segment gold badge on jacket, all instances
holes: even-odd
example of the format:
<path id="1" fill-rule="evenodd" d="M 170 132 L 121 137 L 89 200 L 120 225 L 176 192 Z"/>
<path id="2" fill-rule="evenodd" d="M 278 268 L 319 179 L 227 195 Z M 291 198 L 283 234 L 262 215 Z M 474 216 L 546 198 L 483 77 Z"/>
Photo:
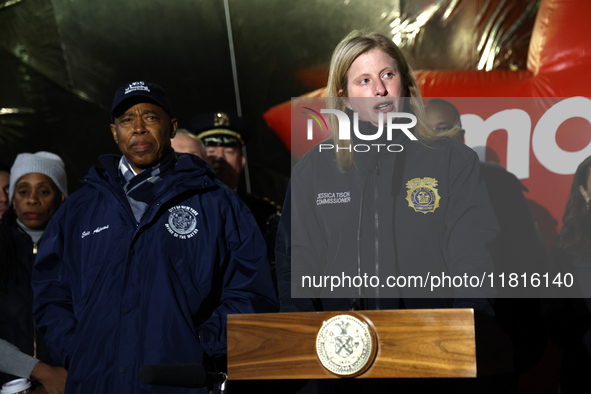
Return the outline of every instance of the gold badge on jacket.
<path id="1" fill-rule="evenodd" d="M 411 207 L 417 212 L 421 212 L 425 214 L 429 212 L 434 212 L 439 206 L 440 196 L 438 195 L 437 186 L 438 181 L 434 178 L 424 177 L 426 178 L 415 178 L 407 182 L 406 186 L 408 190 L 406 199 L 409 203 L 409 207 Z"/>

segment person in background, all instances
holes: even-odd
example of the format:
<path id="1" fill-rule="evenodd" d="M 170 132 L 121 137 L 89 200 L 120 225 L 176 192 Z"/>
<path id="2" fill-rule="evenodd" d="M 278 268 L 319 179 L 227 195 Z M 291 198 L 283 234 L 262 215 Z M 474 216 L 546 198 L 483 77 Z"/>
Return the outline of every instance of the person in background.
<path id="1" fill-rule="evenodd" d="M 222 112 L 198 114 L 190 122 L 189 130 L 194 134 L 202 141 L 206 148 L 207 160 L 214 171 L 218 179 L 224 183 L 234 191 L 238 192 L 239 180 L 246 163 L 246 159 L 243 154 L 242 149 L 245 143 L 250 136 L 250 131 L 245 119 L 234 114 Z M 240 191 L 239 195 L 244 194 Z"/>
<path id="2" fill-rule="evenodd" d="M 480 162 L 480 173 L 487 187 L 488 196 L 500 226 L 500 232 L 494 241 L 487 245 L 492 256 L 496 274 L 504 273 L 547 272 L 548 260 L 540 233 L 523 194 L 527 190 L 517 177 L 497 163 Z M 514 372 L 498 377 L 497 383 L 503 378 L 505 382 L 504 392 L 517 392 L 519 374 L 531 368 L 541 360 L 547 344 L 547 337 L 539 298 L 505 298 L 502 293 L 504 289 L 498 289 L 497 297 L 494 303 L 496 321 L 513 339 Z M 460 115 L 456 107 L 449 102 L 441 99 L 432 99 L 424 103 L 427 122 L 439 133 L 457 130 L 451 137 L 463 143 L 465 131 L 462 127 Z"/>
<path id="3" fill-rule="evenodd" d="M 189 131 L 185 129 L 178 129 L 175 137 L 171 141 L 172 148 L 178 153 L 186 153 L 195 155 L 205 160 L 206 158 L 206 150 L 205 146 L 201 140 Z"/>
<path id="4" fill-rule="evenodd" d="M 585 159 L 576 169 L 570 191 L 570 195 L 563 216 L 563 226 L 556 243 L 551 252 L 551 260 L 554 272 L 550 275 L 555 279 L 557 273 L 571 273 L 575 284 L 569 288 L 571 298 L 544 299 L 544 309 L 550 335 L 553 341 L 563 352 L 559 378 L 559 392 L 563 394 L 589 392 L 591 386 L 589 382 L 589 372 L 591 368 L 591 289 L 589 283 L 591 276 L 591 156 Z"/>
<path id="5" fill-rule="evenodd" d="M 9 186 L 10 174 L 8 170 L 0 166 L 0 219 L 6 210 L 7 211 L 10 204 L 8 193 L 9 192 L 8 188 Z"/>
<path id="6" fill-rule="evenodd" d="M 281 207 L 273 201 L 249 192 L 244 188 L 240 187 L 239 181 L 247 164 L 243 152 L 244 146 L 250 136 L 250 129 L 246 120 L 236 114 L 221 112 L 198 114 L 191 120 L 189 128 L 203 143 L 206 148 L 206 160 L 215 172 L 217 178 L 231 188 L 247 206 L 253 215 L 264 237 L 267 247 L 267 256 L 275 279 L 275 255 L 274 251 L 275 239 L 281 211 Z"/>
<path id="7" fill-rule="evenodd" d="M 38 152 L 34 154 L 24 153 L 18 155 L 12 167 L 8 194 L 13 202 L 0 221 L 0 340 L 0 384 L 19 378 L 31 378 L 36 380 L 43 386 L 35 392 L 63 393 L 67 374 L 51 357 L 45 343 L 43 334 L 36 329 L 33 320 L 33 291 L 31 285 L 31 273 L 38 246 L 44 243 L 43 234 L 48 223 L 67 196 L 67 185 L 64 164 L 60 157 L 48 152 Z"/>
<path id="8" fill-rule="evenodd" d="M 33 270 L 34 316 L 38 326 L 44 332 L 51 353 L 68 367 L 67 393 L 143 393 L 190 394 L 205 393 L 207 389 L 178 388 L 143 384 L 138 379 L 140 366 L 155 364 L 201 364 L 210 371 L 226 354 L 227 314 L 276 312 L 277 302 L 266 257 L 264 241 L 251 214 L 228 187 L 219 182 L 204 161 L 193 155 L 174 152 L 170 144 L 178 127 L 164 90 L 156 84 L 138 81 L 119 88 L 113 99 L 111 133 L 123 156 L 105 155 L 100 157 L 101 166 L 92 168 L 84 180 L 85 186 L 68 199 L 49 224 Z"/>

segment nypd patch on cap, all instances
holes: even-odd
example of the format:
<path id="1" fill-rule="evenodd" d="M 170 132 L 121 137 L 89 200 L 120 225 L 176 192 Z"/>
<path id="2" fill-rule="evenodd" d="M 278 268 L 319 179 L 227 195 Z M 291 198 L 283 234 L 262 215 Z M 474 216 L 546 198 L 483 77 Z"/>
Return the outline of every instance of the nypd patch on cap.
<path id="1" fill-rule="evenodd" d="M 228 146 L 244 145 L 250 135 L 248 125 L 245 119 L 234 114 L 223 112 L 210 113 L 200 114 L 194 117 L 190 123 L 189 130 L 204 142 L 205 146 Z"/>
<path id="2" fill-rule="evenodd" d="M 159 85 L 152 83 L 141 81 L 133 82 L 125 86 L 118 88 L 115 94 L 111 111 L 112 121 L 123 114 L 128 109 L 134 105 L 141 103 L 150 103 L 160 106 L 172 119 L 172 115 L 168 99 L 164 91 Z"/>

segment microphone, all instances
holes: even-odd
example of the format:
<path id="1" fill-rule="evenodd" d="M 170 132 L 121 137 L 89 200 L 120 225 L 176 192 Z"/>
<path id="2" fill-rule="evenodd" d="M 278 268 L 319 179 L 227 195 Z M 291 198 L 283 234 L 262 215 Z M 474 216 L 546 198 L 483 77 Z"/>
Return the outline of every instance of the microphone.
<path id="1" fill-rule="evenodd" d="M 218 382 L 222 382 L 222 391 L 228 376 L 224 373 L 208 373 L 202 365 L 196 364 L 159 364 L 157 365 L 145 365 L 141 367 L 138 376 L 140 381 L 145 384 L 189 388 L 201 388 Z"/>

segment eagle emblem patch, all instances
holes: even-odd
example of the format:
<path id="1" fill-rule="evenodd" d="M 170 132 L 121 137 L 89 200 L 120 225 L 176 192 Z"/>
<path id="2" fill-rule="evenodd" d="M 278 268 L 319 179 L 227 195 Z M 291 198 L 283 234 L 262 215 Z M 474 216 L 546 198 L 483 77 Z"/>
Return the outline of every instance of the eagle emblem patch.
<path id="1" fill-rule="evenodd" d="M 229 127 L 230 125 L 230 120 L 228 115 L 222 112 L 219 112 L 214 115 L 214 126 L 217 127 Z"/>
<path id="2" fill-rule="evenodd" d="M 411 207 L 417 212 L 421 212 L 425 214 L 429 212 L 434 212 L 439 206 L 440 196 L 438 195 L 437 186 L 438 181 L 434 178 L 424 177 L 426 178 L 415 178 L 407 182 L 406 186 L 408 190 L 406 199 Z"/>

